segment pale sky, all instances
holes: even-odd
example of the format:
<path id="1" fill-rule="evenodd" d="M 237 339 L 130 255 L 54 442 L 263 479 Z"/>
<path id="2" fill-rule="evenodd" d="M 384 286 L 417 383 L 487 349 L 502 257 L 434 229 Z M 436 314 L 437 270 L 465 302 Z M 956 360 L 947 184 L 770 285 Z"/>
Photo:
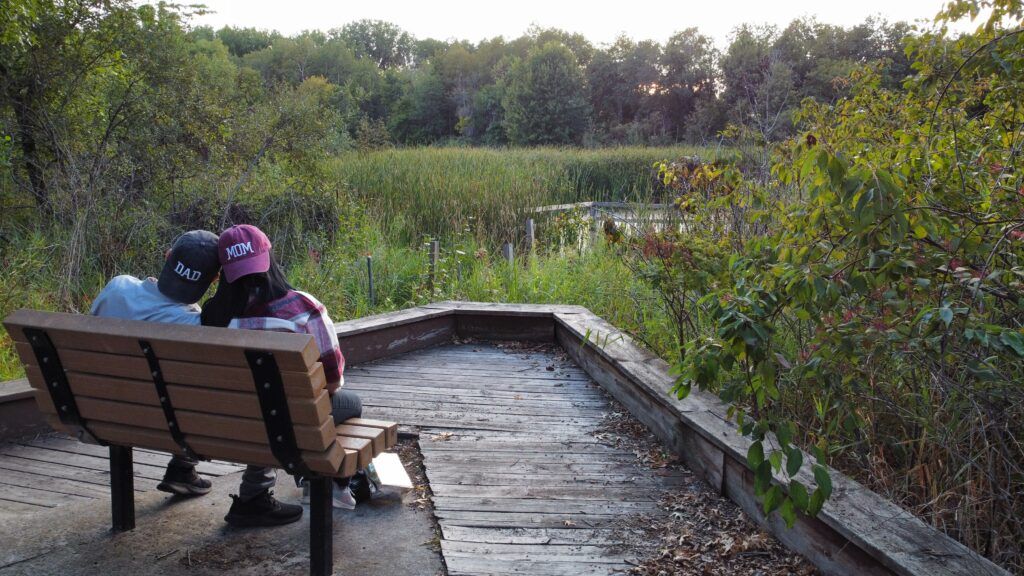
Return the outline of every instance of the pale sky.
<path id="1" fill-rule="evenodd" d="M 718 45 L 725 46 L 731 30 L 741 23 L 784 25 L 793 19 L 804 16 L 816 16 L 820 21 L 849 27 L 874 14 L 891 21 L 931 20 L 948 0 L 637 0 L 602 3 L 596 2 L 546 0 L 508 0 L 493 2 L 482 0 L 386 0 L 368 1 L 334 0 L 205 0 L 204 4 L 215 13 L 193 18 L 194 25 L 249 27 L 277 30 L 287 35 L 310 29 L 329 30 L 359 19 L 377 19 L 395 23 L 418 38 L 463 39 L 473 42 L 497 36 L 517 38 L 533 23 L 580 33 L 596 44 L 610 43 L 622 32 L 636 39 L 651 39 L 663 42 L 676 31 L 693 26 L 713 37 Z"/>

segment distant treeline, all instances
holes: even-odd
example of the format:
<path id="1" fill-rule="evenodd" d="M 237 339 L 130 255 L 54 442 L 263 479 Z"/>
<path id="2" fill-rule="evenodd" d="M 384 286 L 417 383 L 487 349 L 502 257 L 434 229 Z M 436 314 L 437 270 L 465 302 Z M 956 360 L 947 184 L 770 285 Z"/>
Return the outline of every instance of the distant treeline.
<path id="1" fill-rule="evenodd" d="M 17 221 L 32 212 L 69 224 L 71 218 L 93 219 L 95 202 L 134 207 L 144 198 L 179 214 L 214 191 L 228 205 L 240 194 L 283 190 L 316 191 L 323 186 L 323 158 L 341 151 L 401 145 L 454 144 L 502 146 L 705 143 L 730 126 L 740 126 L 762 140 L 778 140 L 793 131 L 791 112 L 807 97 L 829 102 L 844 94 L 850 71 L 867 63 L 877 67 L 885 85 L 896 86 L 911 72 L 901 44 L 910 27 L 871 19 L 849 29 L 798 19 L 785 28 L 739 26 L 725 51 L 717 51 L 710 38 L 689 27 L 662 44 L 623 37 L 610 46 L 596 46 L 581 35 L 560 30 L 532 28 L 516 39 L 495 38 L 477 43 L 416 38 L 391 23 L 361 20 L 327 32 L 307 32 L 291 37 L 253 29 L 190 27 L 190 8 L 172 4 L 136 5 L 129 0 L 7 0 L 0 4 L 0 202 Z M 11 219 L 0 218 L 0 229 L 14 224 Z"/>
<path id="2" fill-rule="evenodd" d="M 690 27 L 675 34 L 665 44 L 621 36 L 611 45 L 595 45 L 580 34 L 534 27 L 515 40 L 498 37 L 475 43 L 463 40 L 418 39 L 389 22 L 362 20 L 327 32 L 313 31 L 290 37 L 251 28 L 195 28 L 188 34 L 193 41 L 223 43 L 236 65 L 258 71 L 265 83 L 295 85 L 310 77 L 321 76 L 342 89 L 339 104 L 353 137 L 406 144 L 427 144 L 453 140 L 483 145 L 693 143 L 705 142 L 731 123 L 751 126 L 768 139 L 780 138 L 792 130 L 790 115 L 804 97 L 829 102 L 844 94 L 848 75 L 857 66 L 877 62 L 888 86 L 898 85 L 911 71 L 901 42 L 911 29 L 907 24 L 870 19 L 849 29 L 802 18 L 783 28 L 743 25 L 736 28 L 725 51 L 718 51 L 709 37 Z"/>

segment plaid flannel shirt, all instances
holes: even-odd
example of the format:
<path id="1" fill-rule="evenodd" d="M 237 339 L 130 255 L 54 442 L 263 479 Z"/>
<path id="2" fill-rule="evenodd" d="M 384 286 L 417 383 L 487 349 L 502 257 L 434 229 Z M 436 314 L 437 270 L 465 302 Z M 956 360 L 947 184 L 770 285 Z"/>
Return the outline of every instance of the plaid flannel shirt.
<path id="1" fill-rule="evenodd" d="M 252 306 L 246 310 L 242 317 L 232 320 L 229 327 L 254 330 L 267 330 L 311 334 L 321 352 L 319 360 L 323 365 L 328 388 L 331 394 L 343 385 L 345 361 L 331 320 L 323 304 L 307 293 L 292 290 L 277 300 Z"/>

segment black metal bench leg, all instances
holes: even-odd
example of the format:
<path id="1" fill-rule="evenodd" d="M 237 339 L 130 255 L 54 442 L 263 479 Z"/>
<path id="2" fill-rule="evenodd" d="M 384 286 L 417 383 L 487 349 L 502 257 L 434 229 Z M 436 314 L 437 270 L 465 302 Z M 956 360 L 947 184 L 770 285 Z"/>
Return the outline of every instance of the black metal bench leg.
<path id="1" fill-rule="evenodd" d="M 333 519 L 332 496 L 333 482 L 331 478 L 315 478 L 310 481 L 310 576 L 329 576 L 333 574 Z"/>
<path id="2" fill-rule="evenodd" d="M 111 493 L 112 507 L 112 520 L 113 530 L 117 532 L 130 530 L 135 528 L 133 464 L 132 447 L 109 446 L 110 458 Z"/>

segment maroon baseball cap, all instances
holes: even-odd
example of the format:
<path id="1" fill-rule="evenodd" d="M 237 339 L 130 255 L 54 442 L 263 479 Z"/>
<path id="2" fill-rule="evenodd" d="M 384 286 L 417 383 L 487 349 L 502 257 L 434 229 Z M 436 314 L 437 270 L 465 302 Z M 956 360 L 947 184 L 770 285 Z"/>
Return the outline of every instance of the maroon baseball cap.
<path id="1" fill-rule="evenodd" d="M 233 226 L 222 232 L 218 241 L 218 254 L 224 276 L 228 282 L 233 282 L 239 278 L 250 274 L 267 272 L 270 267 L 270 253 L 272 246 L 268 237 L 257 227 L 243 224 Z"/>

